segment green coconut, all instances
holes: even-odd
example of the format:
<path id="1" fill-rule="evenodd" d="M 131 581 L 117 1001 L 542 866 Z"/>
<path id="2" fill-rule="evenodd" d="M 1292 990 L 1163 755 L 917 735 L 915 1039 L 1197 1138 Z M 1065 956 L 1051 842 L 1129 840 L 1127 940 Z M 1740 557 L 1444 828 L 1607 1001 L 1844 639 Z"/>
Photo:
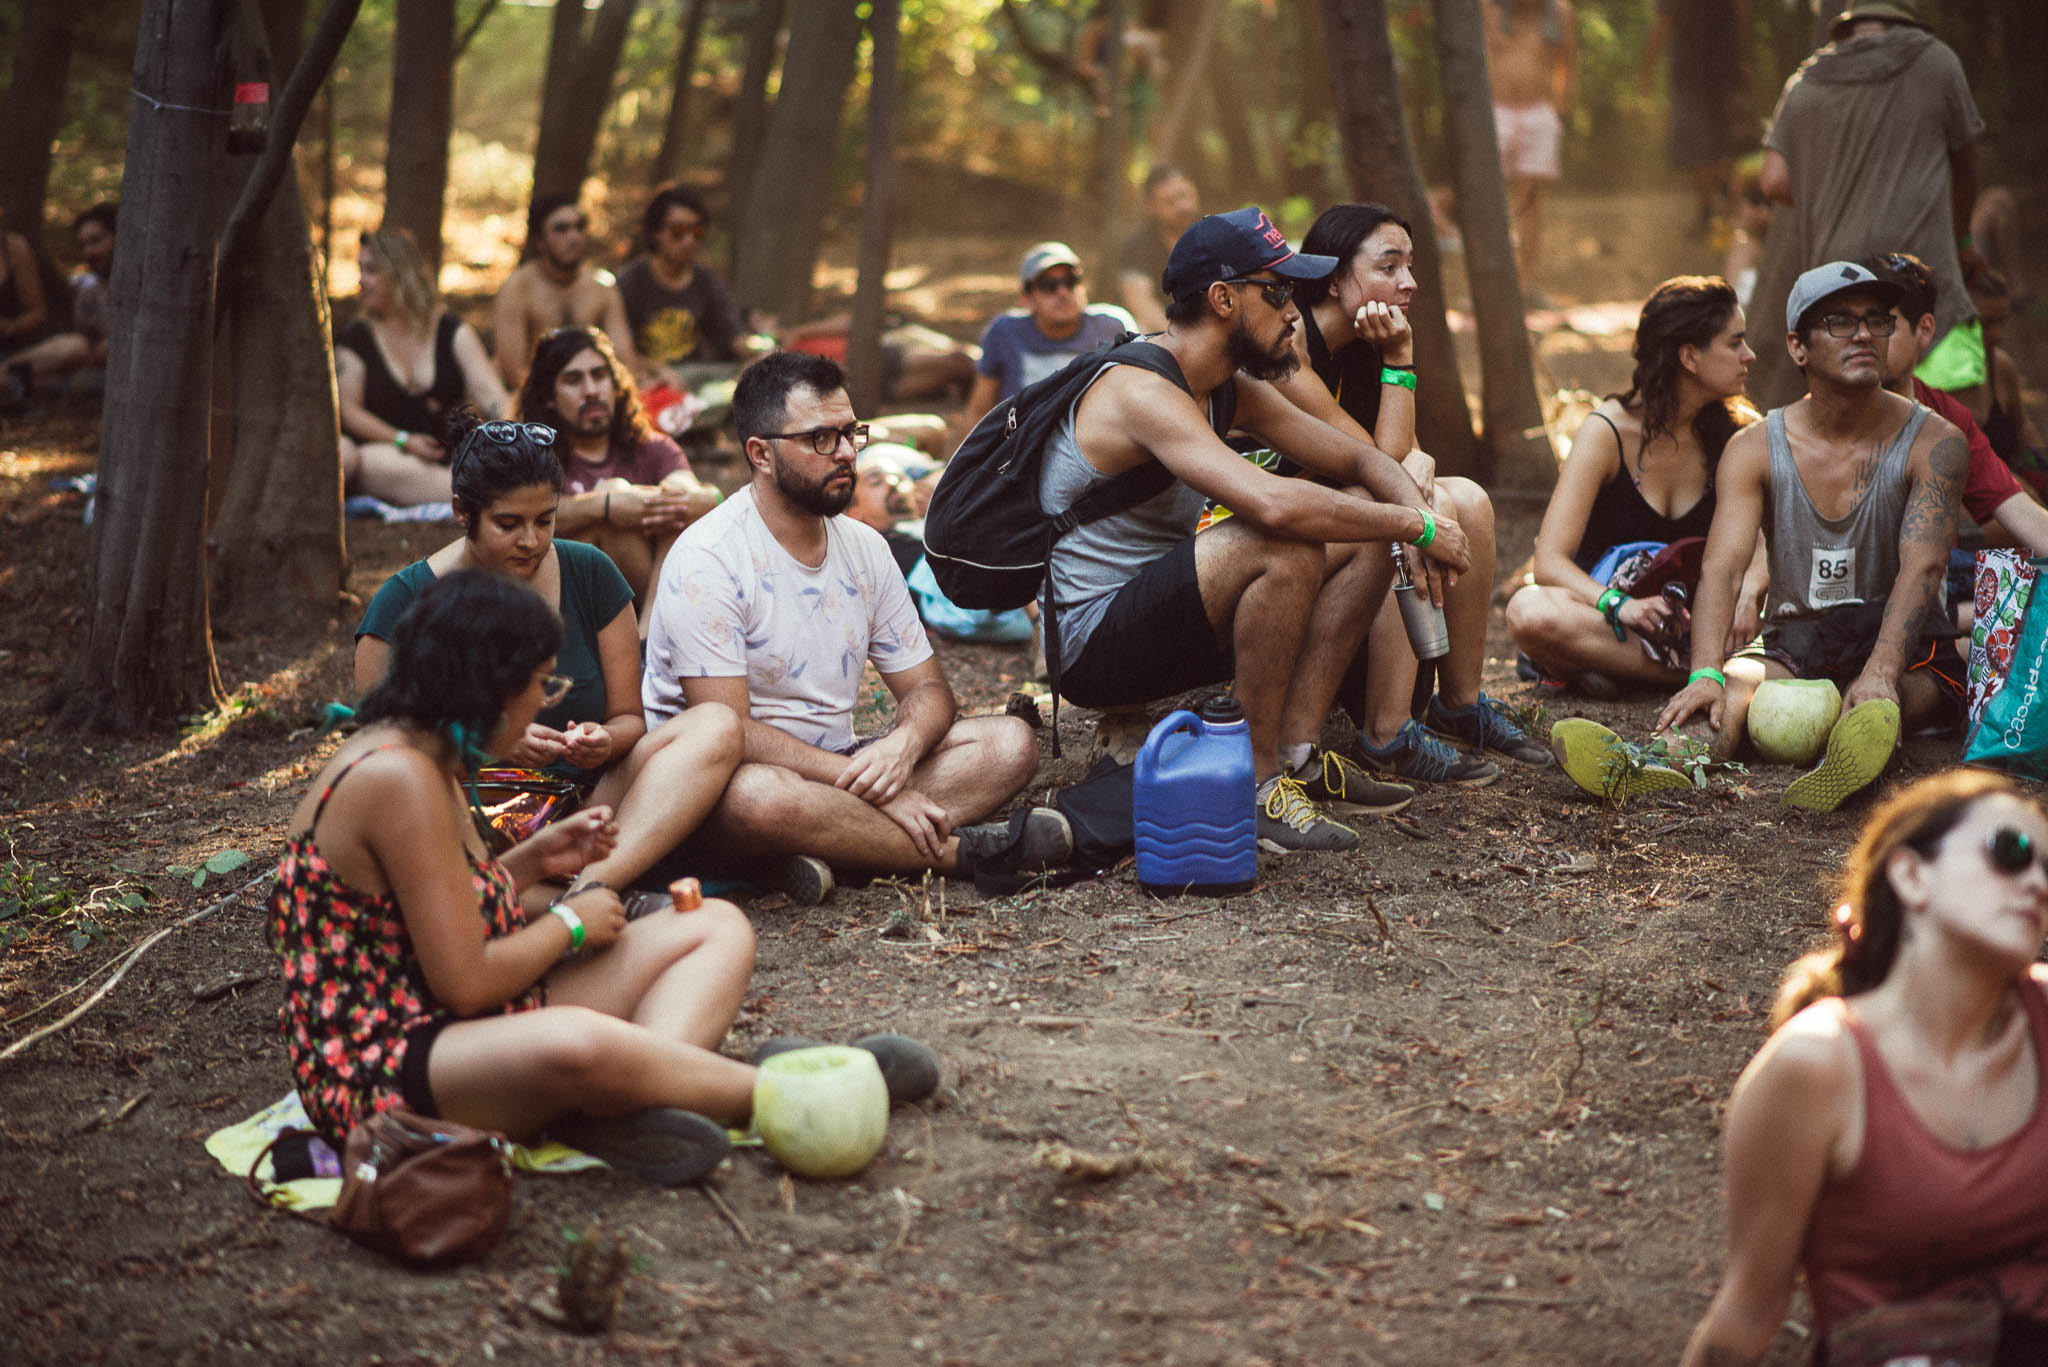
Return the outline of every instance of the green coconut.
<path id="1" fill-rule="evenodd" d="M 811 1178 L 837 1178 L 859 1172 L 880 1150 L 886 1138 L 889 1109 L 888 1091 L 875 1055 L 857 1047 L 827 1045 L 798 1049 L 770 1057 L 759 1067 L 753 1100 L 753 1124 L 770 1153 L 790 1171 Z"/>
<path id="2" fill-rule="evenodd" d="M 1766 762 L 1790 765 L 1808 765 L 1820 754 L 1841 710 L 1841 696 L 1834 683 L 1824 679 L 1769 679 L 1755 690 L 1747 715 L 1748 735 Z"/>

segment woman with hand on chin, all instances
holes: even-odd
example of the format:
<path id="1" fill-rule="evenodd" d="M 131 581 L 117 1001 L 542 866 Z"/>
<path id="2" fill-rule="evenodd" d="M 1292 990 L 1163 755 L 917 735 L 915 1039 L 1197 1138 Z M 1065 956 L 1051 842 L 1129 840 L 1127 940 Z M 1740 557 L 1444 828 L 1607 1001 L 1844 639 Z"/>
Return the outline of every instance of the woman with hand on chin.
<path id="1" fill-rule="evenodd" d="M 2048 1042 L 2048 968 L 2037 962 L 2048 934 L 2048 826 L 2040 805 L 1997 774 L 1959 769 L 1916 783 L 1873 812 L 1851 854 L 1831 945 L 1795 963 L 1778 997 L 1774 1033 L 1737 1082 L 1724 1125 L 1728 1258 L 1721 1288 L 1684 1353 L 1686 1367 L 1758 1363 L 1782 1324 L 1796 1276 L 1803 1268 L 1821 1344 L 1814 1361 L 1846 1367 L 1897 1360 L 2013 1364 L 2048 1363 Z"/>

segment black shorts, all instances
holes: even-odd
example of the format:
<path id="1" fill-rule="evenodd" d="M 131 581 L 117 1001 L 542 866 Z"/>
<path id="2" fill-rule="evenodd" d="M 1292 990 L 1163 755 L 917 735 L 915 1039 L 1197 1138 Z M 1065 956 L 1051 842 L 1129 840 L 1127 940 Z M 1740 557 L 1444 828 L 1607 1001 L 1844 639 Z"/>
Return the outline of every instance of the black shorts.
<path id="1" fill-rule="evenodd" d="M 1862 673 L 1881 629 L 1886 603 L 1878 602 L 1848 604 L 1823 610 L 1817 617 L 1770 623 L 1757 639 L 1733 657 L 1773 660 L 1801 679 L 1826 679 L 1845 689 Z M 1941 697 L 1940 726 L 1959 724 L 1966 714 L 1964 704 L 1966 665 L 1951 647 L 1952 638 L 1938 633 L 1921 637 L 1907 652 L 1906 673 L 1922 671 L 1934 682 Z"/>
<path id="2" fill-rule="evenodd" d="M 1195 538 L 1190 536 L 1144 567 L 1113 594 L 1104 614 L 1076 659 L 1061 660 L 1060 695 L 1079 706 L 1099 708 L 1141 704 L 1233 678 L 1235 670 L 1230 646 L 1218 641 L 1202 601 L 1196 570 Z"/>
<path id="3" fill-rule="evenodd" d="M 430 1085 L 428 1068 L 431 1051 L 440 1033 L 454 1020 L 447 1016 L 434 1016 L 412 1027 L 406 1034 L 406 1052 L 401 1067 L 401 1092 L 405 1106 L 423 1118 L 438 1118 L 440 1114 Z"/>

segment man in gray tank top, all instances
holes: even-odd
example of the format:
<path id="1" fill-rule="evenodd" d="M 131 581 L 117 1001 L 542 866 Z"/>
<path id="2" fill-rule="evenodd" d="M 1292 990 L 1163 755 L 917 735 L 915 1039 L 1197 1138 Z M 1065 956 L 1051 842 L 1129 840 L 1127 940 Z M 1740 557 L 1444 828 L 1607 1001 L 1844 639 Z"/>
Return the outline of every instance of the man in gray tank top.
<path id="1" fill-rule="evenodd" d="M 1717 473 L 1718 498 L 1694 609 L 1692 677 L 1657 719 L 1659 731 L 1680 725 L 1704 708 L 1721 754 L 1732 754 L 1741 740 L 1755 686 L 1770 678 L 1826 678 L 1842 687 L 1842 711 L 1818 766 L 1786 789 L 1785 803 L 1828 811 L 1881 774 L 1903 725 L 1907 730 L 1960 720 L 1962 668 L 1945 635 L 1940 591 L 1969 461 L 1964 438 L 1951 423 L 1882 386 L 1900 287 L 1851 262 L 1830 262 L 1801 274 L 1788 298 L 1786 347 L 1808 382 L 1805 396 L 1731 438 Z M 1765 630 L 1752 644 L 1728 640 L 1737 582 L 1760 528 L 1768 546 L 1770 582 Z"/>

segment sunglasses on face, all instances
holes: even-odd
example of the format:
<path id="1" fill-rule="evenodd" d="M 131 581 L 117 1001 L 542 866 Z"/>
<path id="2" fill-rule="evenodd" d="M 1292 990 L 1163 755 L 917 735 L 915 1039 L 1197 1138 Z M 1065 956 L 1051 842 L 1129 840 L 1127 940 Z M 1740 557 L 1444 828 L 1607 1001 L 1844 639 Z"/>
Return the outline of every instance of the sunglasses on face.
<path id="1" fill-rule="evenodd" d="M 1865 327 L 1873 338 L 1889 337 L 1894 331 L 1897 321 L 1896 315 L 1887 312 L 1883 313 L 1854 314 L 1838 313 L 1825 315 L 1818 321 L 1831 337 L 1844 340 L 1854 338 L 1860 326 Z"/>
<path id="2" fill-rule="evenodd" d="M 1295 288 L 1294 281 L 1257 277 L 1248 277 L 1226 283 L 1236 286 L 1257 286 L 1266 304 L 1276 310 L 1282 310 L 1290 304 Z"/>
<path id="3" fill-rule="evenodd" d="M 798 432 L 771 434 L 759 434 L 764 440 L 777 440 L 806 441 L 817 456 L 830 456 L 836 453 L 842 441 L 847 442 L 856 453 L 864 448 L 869 438 L 868 424 L 855 422 L 842 427 L 825 426 Z"/>
<path id="4" fill-rule="evenodd" d="M 562 701 L 572 689 L 575 681 L 570 677 L 557 673 L 553 673 L 543 676 L 536 673 L 535 677 L 542 683 L 543 689 L 541 701 L 543 707 L 551 707 Z"/>
<path id="5" fill-rule="evenodd" d="M 2048 873 L 2048 852 L 2037 851 L 2031 836 L 2027 832 L 2011 827 L 2001 827 L 1988 836 L 1984 846 L 1987 859 L 1995 870 L 2010 876 L 2022 875 L 2037 859 Z"/>
<path id="6" fill-rule="evenodd" d="M 1062 291 L 1074 291 L 1080 288 L 1083 277 L 1077 273 L 1047 274 L 1035 278 L 1031 283 L 1031 288 L 1034 292 L 1050 295 Z"/>

